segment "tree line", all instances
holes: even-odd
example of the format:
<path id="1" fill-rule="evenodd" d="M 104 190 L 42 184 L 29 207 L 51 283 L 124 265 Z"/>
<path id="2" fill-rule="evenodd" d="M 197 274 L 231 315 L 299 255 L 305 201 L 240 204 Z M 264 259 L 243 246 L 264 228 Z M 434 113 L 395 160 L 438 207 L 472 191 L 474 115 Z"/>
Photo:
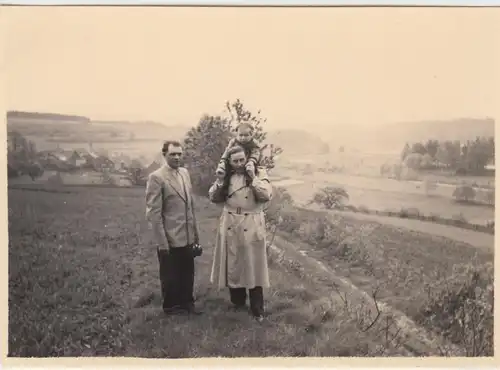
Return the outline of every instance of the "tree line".
<path id="1" fill-rule="evenodd" d="M 431 139 L 425 142 L 406 143 L 401 153 L 401 160 L 409 167 L 417 170 L 422 169 L 431 169 L 443 167 L 463 174 L 470 173 L 479 173 L 484 172 L 486 166 L 491 163 L 494 163 L 495 153 L 495 149 L 494 136 L 489 137 L 478 137 L 474 140 L 468 140 L 464 142 L 448 140 L 444 141 L 435 140 Z"/>

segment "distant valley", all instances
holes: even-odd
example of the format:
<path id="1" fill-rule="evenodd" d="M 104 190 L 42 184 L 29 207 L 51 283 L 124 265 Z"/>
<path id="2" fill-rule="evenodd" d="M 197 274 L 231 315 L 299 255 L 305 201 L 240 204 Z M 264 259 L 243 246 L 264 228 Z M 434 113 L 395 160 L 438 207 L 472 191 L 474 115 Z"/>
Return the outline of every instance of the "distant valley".
<path id="1" fill-rule="evenodd" d="M 457 120 L 410 122 L 387 124 L 376 127 L 368 125 L 363 126 L 333 127 L 322 134 L 313 133 L 305 129 L 281 129 L 268 131 L 266 141 L 282 148 L 286 157 L 290 159 L 338 153 L 340 147 L 345 147 L 346 151 L 400 152 L 405 142 L 425 141 L 429 139 L 465 141 L 480 136 L 494 136 L 495 124 L 493 119 L 462 118 Z M 40 151 L 57 147 L 66 148 L 86 148 L 90 145 L 97 148 L 132 154 L 136 153 L 147 156 L 154 156 L 163 141 L 169 139 L 181 140 L 190 128 L 186 125 L 170 125 L 152 121 L 132 121 L 120 120 L 114 121 L 92 120 L 90 117 L 49 113 L 17 112 L 10 111 L 7 117 L 7 131 L 16 131 L 34 142 Z"/>

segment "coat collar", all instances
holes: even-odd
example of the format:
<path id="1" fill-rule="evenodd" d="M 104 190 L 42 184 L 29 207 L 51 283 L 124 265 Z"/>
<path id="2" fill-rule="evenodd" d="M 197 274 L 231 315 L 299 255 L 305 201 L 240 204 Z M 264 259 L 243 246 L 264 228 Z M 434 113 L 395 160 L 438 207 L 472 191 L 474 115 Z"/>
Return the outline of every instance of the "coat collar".
<path id="1" fill-rule="evenodd" d="M 180 197 L 187 203 L 187 195 L 184 190 L 186 186 L 185 180 L 183 175 L 179 168 L 175 169 L 168 165 L 168 164 L 164 157 L 162 157 L 163 164 L 162 167 L 163 171 L 165 174 L 165 178 L 166 180 Z M 186 190 L 187 193 L 187 187 Z"/>

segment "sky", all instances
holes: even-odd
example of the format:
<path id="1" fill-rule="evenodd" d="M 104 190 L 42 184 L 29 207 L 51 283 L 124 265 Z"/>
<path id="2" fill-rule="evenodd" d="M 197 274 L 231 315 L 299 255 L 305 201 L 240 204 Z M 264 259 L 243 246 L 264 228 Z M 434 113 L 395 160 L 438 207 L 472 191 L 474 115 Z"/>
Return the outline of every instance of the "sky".
<path id="1" fill-rule="evenodd" d="M 5 44 L 4 65 L 7 109 L 84 114 L 94 119 L 156 120 L 169 124 L 195 124 L 203 113 L 218 114 L 223 110 L 225 101 L 240 98 L 252 110 L 260 109 L 272 128 L 307 128 L 318 133 L 328 128 L 346 128 L 355 124 L 377 124 L 404 121 L 494 116 L 498 109 L 500 79 L 498 75 L 500 36 L 500 9 L 432 8 L 246 8 L 91 7 L 11 7 L 2 9 Z"/>

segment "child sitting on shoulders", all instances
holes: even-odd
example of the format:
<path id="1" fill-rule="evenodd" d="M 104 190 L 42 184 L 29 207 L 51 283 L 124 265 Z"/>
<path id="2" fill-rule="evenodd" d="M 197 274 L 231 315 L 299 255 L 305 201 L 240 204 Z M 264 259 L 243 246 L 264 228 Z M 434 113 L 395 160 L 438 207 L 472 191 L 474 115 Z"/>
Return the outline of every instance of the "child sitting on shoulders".
<path id="1" fill-rule="evenodd" d="M 221 157 L 216 173 L 219 176 L 224 176 L 226 173 L 226 162 L 229 149 L 237 145 L 241 146 L 244 150 L 247 158 L 246 170 L 249 175 L 251 174 L 255 175 L 256 167 L 259 165 L 261 157 L 261 151 L 259 145 L 254 138 L 254 128 L 249 122 L 242 122 L 237 127 L 237 136 L 231 139 Z"/>

